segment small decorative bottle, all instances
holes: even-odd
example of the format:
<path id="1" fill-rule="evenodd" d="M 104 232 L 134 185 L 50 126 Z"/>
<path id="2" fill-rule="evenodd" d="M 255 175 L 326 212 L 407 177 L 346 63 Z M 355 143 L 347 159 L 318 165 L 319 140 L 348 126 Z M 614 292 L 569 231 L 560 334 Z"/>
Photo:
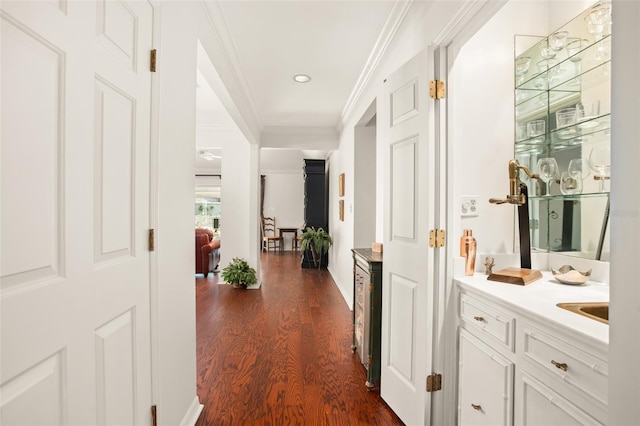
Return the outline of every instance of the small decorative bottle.
<path id="1" fill-rule="evenodd" d="M 462 236 L 460 240 L 460 253 L 461 257 L 465 257 L 465 276 L 471 276 L 474 274 L 476 253 L 476 241 L 472 234 L 472 230 L 468 229 L 465 229 Z"/>

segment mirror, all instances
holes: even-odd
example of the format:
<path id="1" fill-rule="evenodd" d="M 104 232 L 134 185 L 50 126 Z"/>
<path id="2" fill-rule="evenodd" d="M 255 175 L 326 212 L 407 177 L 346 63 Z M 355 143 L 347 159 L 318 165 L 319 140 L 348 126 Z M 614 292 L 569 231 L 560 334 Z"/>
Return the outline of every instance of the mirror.
<path id="1" fill-rule="evenodd" d="M 541 177 L 537 179 L 522 179 L 528 185 L 532 250 L 557 253 L 597 260 L 609 260 L 609 246 L 607 229 L 609 212 L 610 126 L 610 75 L 611 3 L 597 3 L 556 31 L 546 36 L 515 36 L 514 76 L 515 80 L 515 129 L 514 158 Z"/>

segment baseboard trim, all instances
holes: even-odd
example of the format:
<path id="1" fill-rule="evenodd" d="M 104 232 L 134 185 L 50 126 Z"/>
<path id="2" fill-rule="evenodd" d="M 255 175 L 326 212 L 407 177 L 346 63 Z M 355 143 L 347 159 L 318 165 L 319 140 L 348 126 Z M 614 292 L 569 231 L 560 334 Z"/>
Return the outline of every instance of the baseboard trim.
<path id="1" fill-rule="evenodd" d="M 187 412 L 180 423 L 181 426 L 195 426 L 196 423 L 203 409 L 204 405 L 200 404 L 199 397 L 196 395 L 192 403 Z"/>

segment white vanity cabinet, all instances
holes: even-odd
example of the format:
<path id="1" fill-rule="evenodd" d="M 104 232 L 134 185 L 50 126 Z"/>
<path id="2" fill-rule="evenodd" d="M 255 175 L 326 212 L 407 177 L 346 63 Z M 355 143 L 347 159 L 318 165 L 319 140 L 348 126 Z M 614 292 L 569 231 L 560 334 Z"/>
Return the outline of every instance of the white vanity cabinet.
<path id="1" fill-rule="evenodd" d="M 516 423 L 524 425 L 554 424 L 561 425 L 579 424 L 584 425 L 593 425 L 606 424 L 607 409 L 608 367 L 606 359 L 596 347 L 583 346 L 569 336 L 560 335 L 557 331 L 541 328 L 539 324 L 524 321 L 518 331 L 517 339 L 521 354 L 516 379 L 516 393 L 523 402 L 516 409 Z"/>
<path id="2" fill-rule="evenodd" d="M 460 356 L 459 368 L 460 376 L 458 413 L 461 424 L 470 425 L 483 425 L 492 426 L 512 424 L 513 410 L 513 377 L 514 363 L 464 329 L 460 333 Z"/>
<path id="3" fill-rule="evenodd" d="M 480 299 L 463 293 L 460 298 L 460 309 L 461 327 L 459 339 L 459 374 L 458 411 L 459 425 L 513 425 L 513 396 L 515 347 L 514 343 L 515 329 L 515 317 Z"/>
<path id="4" fill-rule="evenodd" d="M 523 287 L 486 281 L 486 275 L 457 279 L 460 324 L 459 343 L 458 425 L 595 425 L 606 424 L 608 371 L 607 356 L 607 326 L 556 307 L 557 301 L 548 293 L 559 290 L 563 298 L 608 298 L 608 292 L 591 294 L 586 290 L 581 294 L 578 289 L 557 288 L 557 284 L 539 281 L 528 290 Z M 595 337 L 588 335 L 591 327 L 597 332 Z"/>

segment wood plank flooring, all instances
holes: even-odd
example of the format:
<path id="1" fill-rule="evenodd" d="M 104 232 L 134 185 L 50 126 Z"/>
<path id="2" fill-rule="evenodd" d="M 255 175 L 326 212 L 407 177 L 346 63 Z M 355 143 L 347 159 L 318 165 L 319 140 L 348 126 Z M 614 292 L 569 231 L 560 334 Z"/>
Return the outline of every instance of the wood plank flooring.
<path id="1" fill-rule="evenodd" d="M 196 279 L 198 396 L 205 407 L 196 426 L 228 425 L 403 425 L 399 419 L 380 397 L 378 389 L 368 392 L 365 386 L 365 372 L 356 355 L 351 352 L 352 320 L 351 312 L 327 270 L 301 269 L 299 257 L 290 252 L 279 254 L 263 254 L 261 263 L 263 283 L 261 290 L 244 290 L 218 284 L 218 274 Z"/>

